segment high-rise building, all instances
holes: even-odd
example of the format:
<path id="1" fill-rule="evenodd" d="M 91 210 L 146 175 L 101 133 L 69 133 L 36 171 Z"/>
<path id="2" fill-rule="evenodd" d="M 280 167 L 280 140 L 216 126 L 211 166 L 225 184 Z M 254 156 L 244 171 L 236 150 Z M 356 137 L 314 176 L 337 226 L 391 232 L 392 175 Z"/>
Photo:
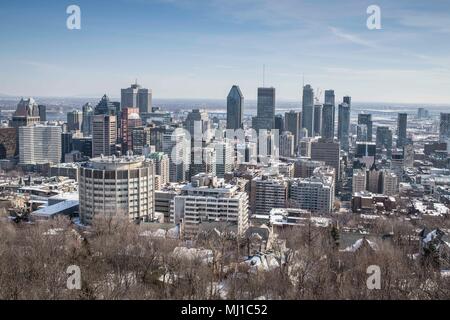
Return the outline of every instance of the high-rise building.
<path id="1" fill-rule="evenodd" d="M 32 126 L 23 126 L 18 128 L 19 138 L 19 163 L 25 165 L 30 165 L 52 163 L 60 163 L 61 157 L 61 134 L 62 132 L 61 127 L 57 126 L 41 125 L 37 124 Z"/>
<path id="2" fill-rule="evenodd" d="M 225 184 L 224 180 L 207 174 L 199 174 L 192 178 L 191 183 L 183 187 L 180 195 L 175 196 L 171 203 L 170 212 L 171 221 L 176 224 L 181 226 L 181 237 L 188 239 L 193 239 L 203 228 L 210 229 L 208 226 L 222 227 L 240 236 L 244 235 L 248 228 L 248 196 L 246 192 L 240 192 L 238 186 Z"/>
<path id="3" fill-rule="evenodd" d="M 73 110 L 73 111 L 67 113 L 67 127 L 68 131 L 80 131 L 82 127 L 83 115 L 81 111 L 77 110 Z"/>
<path id="4" fill-rule="evenodd" d="M 204 110 L 194 109 L 188 113 L 184 125 L 186 129 L 189 133 L 191 137 L 192 145 L 197 147 L 202 146 L 209 143 L 212 137 L 211 128 L 211 122 L 209 118 L 208 113 Z"/>
<path id="5" fill-rule="evenodd" d="M 450 144 L 450 113 L 441 113 L 440 116 L 440 127 L 439 134 L 440 142 Z"/>
<path id="6" fill-rule="evenodd" d="M 280 135 L 285 129 L 285 120 L 282 114 L 279 114 L 275 115 L 275 129 L 279 131 Z"/>
<path id="7" fill-rule="evenodd" d="M 294 177 L 299 178 L 307 178 L 313 176 L 315 169 L 321 167 L 325 166 L 325 162 L 321 161 L 315 161 L 308 158 L 301 158 L 297 160 L 296 160 L 294 164 Z"/>
<path id="8" fill-rule="evenodd" d="M 145 155 L 145 150 L 150 146 L 151 142 L 151 129 L 152 128 L 148 127 L 138 126 L 140 127 L 133 127 L 131 131 L 132 131 L 131 136 L 132 134 L 132 146 L 133 154 L 138 155 Z"/>
<path id="9" fill-rule="evenodd" d="M 303 209 L 318 213 L 331 213 L 334 206 L 335 189 L 334 182 L 334 178 L 330 175 L 321 175 L 317 174 L 305 179 L 295 179 L 290 185 L 290 205 L 291 207 Z"/>
<path id="10" fill-rule="evenodd" d="M 161 152 L 153 152 L 155 153 L 151 153 L 146 157 L 148 158 L 152 160 L 153 160 L 155 170 L 153 175 L 158 176 L 158 179 L 155 179 L 155 190 L 161 190 L 165 185 L 169 183 L 170 166 L 170 162 L 169 157 L 165 154 Z"/>
<path id="11" fill-rule="evenodd" d="M 370 142 L 372 141 L 373 129 L 372 115 L 370 114 L 358 114 L 358 125 L 365 125 L 367 130 L 366 132 L 367 132 L 366 136 L 367 140 L 364 140 Z"/>
<path id="12" fill-rule="evenodd" d="M 311 86 L 309 84 L 305 86 L 304 86 L 303 90 L 302 107 L 302 128 L 308 129 L 307 130 L 308 134 L 308 138 L 314 136 L 314 92 Z"/>
<path id="13" fill-rule="evenodd" d="M 79 208 L 81 223 L 90 224 L 95 215 L 110 217 L 111 216 L 121 216 L 129 218 L 132 221 L 145 221 L 152 220 L 154 213 L 154 163 L 142 156 L 132 156 L 118 157 L 112 156 L 95 158 L 82 165 L 79 172 Z"/>
<path id="14" fill-rule="evenodd" d="M 407 136 L 407 116 L 409 116 L 405 113 L 400 113 L 398 114 L 397 133 L 398 138 L 397 143 L 397 147 L 401 148 L 402 147 L 403 147 L 406 142 Z"/>
<path id="15" fill-rule="evenodd" d="M 169 164 L 170 173 L 169 178 L 170 182 L 182 182 L 187 180 L 187 175 L 189 171 L 190 153 L 190 141 L 187 137 L 183 129 L 177 127 L 177 129 L 163 133 L 162 138 L 162 151 L 167 154 L 170 160 L 170 166 Z"/>
<path id="16" fill-rule="evenodd" d="M 322 130 L 321 134 L 322 138 L 331 141 L 333 141 L 335 133 L 335 106 L 331 104 L 324 104 L 322 110 Z"/>
<path id="17" fill-rule="evenodd" d="M 226 128 L 235 130 L 239 129 L 243 129 L 244 109 L 244 97 L 238 85 L 233 85 L 228 95 L 227 100 L 227 124 Z"/>
<path id="18" fill-rule="evenodd" d="M 113 115 L 118 116 L 118 114 L 117 105 L 110 101 L 109 97 L 105 94 L 96 106 L 94 110 L 94 114 L 97 115 Z"/>
<path id="19" fill-rule="evenodd" d="M 367 189 L 367 178 L 366 173 L 367 173 L 365 169 L 358 169 L 353 171 L 352 184 L 352 193 L 364 191 Z"/>
<path id="20" fill-rule="evenodd" d="M 327 141 L 322 139 L 311 143 L 311 159 L 317 161 L 323 161 L 326 165 L 335 168 L 336 178 L 338 180 L 340 176 L 340 142 L 335 142 Z"/>
<path id="21" fill-rule="evenodd" d="M 315 104 L 314 107 L 314 134 L 315 136 L 319 136 L 321 134 L 322 126 L 322 112 L 323 106 L 320 104 Z"/>
<path id="22" fill-rule="evenodd" d="M 386 126 L 379 126 L 378 128 L 377 126 L 376 137 L 376 146 L 378 150 L 386 149 L 387 153 L 387 156 L 390 157 L 392 153 L 392 131 Z"/>
<path id="23" fill-rule="evenodd" d="M 263 175 L 264 176 L 252 178 L 251 184 L 250 208 L 254 214 L 268 214 L 272 208 L 285 208 L 287 204 L 288 188 L 288 181 L 282 177 L 275 177 Z"/>
<path id="24" fill-rule="evenodd" d="M 98 114 L 93 116 L 93 120 L 92 149 L 92 157 L 109 156 L 114 155 L 116 150 L 117 130 L 117 119 L 115 115 L 102 114 Z"/>
<path id="25" fill-rule="evenodd" d="M 10 126 L 16 128 L 23 126 L 30 126 L 36 124 L 40 122 L 39 109 L 38 105 L 33 98 L 24 99 L 22 98 L 18 104 L 15 113 L 14 113 L 11 121 Z"/>
<path id="26" fill-rule="evenodd" d="M 45 122 L 47 121 L 46 110 L 46 105 L 40 105 L 39 103 L 38 108 L 40 120 L 40 122 Z"/>
<path id="27" fill-rule="evenodd" d="M 133 139 L 132 141 L 133 128 L 139 127 L 142 125 L 142 121 L 139 115 L 139 108 L 132 108 L 126 107 L 122 109 L 121 116 L 121 135 L 122 151 L 124 155 L 128 150 L 133 150 Z"/>
<path id="28" fill-rule="evenodd" d="M 389 170 L 383 170 L 382 173 L 382 193 L 386 195 L 390 195 L 390 196 L 398 194 L 398 190 L 399 180 L 397 174 Z"/>
<path id="29" fill-rule="evenodd" d="M 210 174 L 216 177 L 216 150 L 212 147 L 193 147 L 191 150 L 191 159 L 189 177 L 192 177 L 198 174 L 203 173 Z"/>
<path id="30" fill-rule="evenodd" d="M 224 141 L 219 141 L 214 143 L 213 146 L 215 151 L 216 161 L 216 169 L 215 171 L 218 178 L 223 178 L 225 174 L 233 171 L 235 164 L 234 149 L 230 141 L 227 139 Z"/>
<path id="31" fill-rule="evenodd" d="M 427 109 L 423 108 L 418 108 L 417 118 L 420 119 L 428 118 L 429 116 L 429 111 Z"/>
<path id="32" fill-rule="evenodd" d="M 94 111 L 90 103 L 86 103 L 82 108 L 82 130 L 83 136 L 87 137 L 92 136 L 92 129 L 93 117 Z"/>
<path id="33" fill-rule="evenodd" d="M 295 141 L 294 136 L 291 132 L 287 131 L 286 131 L 280 135 L 280 156 L 289 158 L 294 156 L 295 155 L 294 151 Z"/>
<path id="34" fill-rule="evenodd" d="M 339 105 L 338 116 L 338 139 L 341 145 L 342 150 L 349 152 L 349 141 L 350 135 L 349 137 L 350 129 L 350 105 L 345 102 Z M 343 97 L 346 98 L 350 98 L 348 97 Z M 349 99 L 346 100 L 349 101 Z"/>
<path id="35" fill-rule="evenodd" d="M 258 88 L 257 107 L 257 116 L 252 118 L 252 126 L 256 131 L 263 130 L 272 130 L 275 126 L 275 88 Z"/>
<path id="36" fill-rule="evenodd" d="M 152 93 L 151 89 L 142 88 L 141 86 L 136 83 L 130 86 L 130 87 L 125 89 L 121 89 L 121 108 L 135 108 L 139 109 L 139 114 L 146 113 L 152 113 Z"/>
<path id="37" fill-rule="evenodd" d="M 66 154 L 67 154 L 71 153 L 74 149 L 73 144 L 73 133 L 71 132 L 62 132 L 61 135 L 61 162 L 64 163 L 65 161 Z"/>
<path id="38" fill-rule="evenodd" d="M 292 110 L 286 113 L 285 114 L 285 130 L 290 132 L 293 136 L 294 140 L 294 152 L 296 152 L 298 147 L 300 137 L 299 137 L 301 126 L 301 112 L 297 112 Z M 280 133 L 281 135 L 281 130 Z"/>
<path id="39" fill-rule="evenodd" d="M 335 95 L 334 90 L 325 90 L 325 94 L 324 103 L 326 105 L 330 105 L 335 106 Z"/>

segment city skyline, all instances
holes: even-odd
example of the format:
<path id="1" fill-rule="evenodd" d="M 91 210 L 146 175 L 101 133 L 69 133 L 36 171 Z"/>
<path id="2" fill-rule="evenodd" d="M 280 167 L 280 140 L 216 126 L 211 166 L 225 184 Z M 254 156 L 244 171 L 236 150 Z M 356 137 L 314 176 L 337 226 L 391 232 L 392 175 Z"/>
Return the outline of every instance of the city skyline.
<path id="1" fill-rule="evenodd" d="M 136 79 L 154 92 L 154 98 L 179 99 L 224 99 L 232 85 L 239 85 L 247 100 L 256 100 L 256 87 L 263 86 L 262 65 L 266 65 L 265 86 L 276 87 L 278 100 L 300 100 L 302 83 L 320 84 L 321 89 L 333 88 L 340 97 L 351 93 L 354 101 L 375 102 L 444 104 L 450 101 L 448 73 L 450 62 L 446 56 L 450 26 L 447 12 L 450 5 L 441 1 L 429 6 L 418 1 L 378 1 L 381 11 L 382 30 L 369 30 L 366 25 L 368 1 L 342 1 L 338 3 L 323 1 L 318 4 L 286 0 L 275 3 L 246 1 L 235 2 L 205 1 L 163 1 L 124 0 L 113 3 L 78 1 L 81 11 L 81 30 L 68 30 L 65 25 L 67 17 L 65 4 L 36 4 L 25 0 L 26 6 L 20 6 L 15 3 L 4 4 L 0 16 L 0 39 L 5 49 L 1 54 L 0 94 L 17 96 L 80 97 L 101 96 L 105 90 L 113 97 Z M 30 23 L 16 23 L 19 16 Z"/>

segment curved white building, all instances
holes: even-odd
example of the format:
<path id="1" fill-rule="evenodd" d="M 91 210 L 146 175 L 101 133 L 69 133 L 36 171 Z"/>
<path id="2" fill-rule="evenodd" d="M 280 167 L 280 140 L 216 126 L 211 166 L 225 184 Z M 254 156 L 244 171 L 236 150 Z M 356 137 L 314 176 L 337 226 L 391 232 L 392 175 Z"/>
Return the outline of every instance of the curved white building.
<path id="1" fill-rule="evenodd" d="M 136 220 L 145 221 L 152 218 L 154 213 L 154 166 L 153 161 L 142 156 L 130 156 L 118 157 L 113 156 L 109 157 L 101 157 L 92 159 L 80 168 L 79 182 L 80 217 L 82 223 L 90 224 L 94 215 L 110 215 L 126 216 L 131 220 L 138 221 Z"/>

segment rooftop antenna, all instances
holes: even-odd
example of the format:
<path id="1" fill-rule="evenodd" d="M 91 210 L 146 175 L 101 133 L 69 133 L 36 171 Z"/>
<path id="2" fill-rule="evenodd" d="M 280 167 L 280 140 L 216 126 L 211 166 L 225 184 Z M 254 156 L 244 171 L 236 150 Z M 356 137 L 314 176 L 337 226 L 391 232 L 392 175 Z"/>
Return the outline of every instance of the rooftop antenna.
<path id="1" fill-rule="evenodd" d="M 265 87 L 265 64 L 263 64 L 263 87 Z"/>

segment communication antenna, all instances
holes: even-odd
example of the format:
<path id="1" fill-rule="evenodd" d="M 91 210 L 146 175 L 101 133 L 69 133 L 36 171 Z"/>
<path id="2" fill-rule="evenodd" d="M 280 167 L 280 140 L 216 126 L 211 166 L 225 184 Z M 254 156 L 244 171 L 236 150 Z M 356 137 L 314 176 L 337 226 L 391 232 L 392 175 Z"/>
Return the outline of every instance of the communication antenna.
<path id="1" fill-rule="evenodd" d="M 263 87 L 265 87 L 265 64 L 263 64 Z"/>

